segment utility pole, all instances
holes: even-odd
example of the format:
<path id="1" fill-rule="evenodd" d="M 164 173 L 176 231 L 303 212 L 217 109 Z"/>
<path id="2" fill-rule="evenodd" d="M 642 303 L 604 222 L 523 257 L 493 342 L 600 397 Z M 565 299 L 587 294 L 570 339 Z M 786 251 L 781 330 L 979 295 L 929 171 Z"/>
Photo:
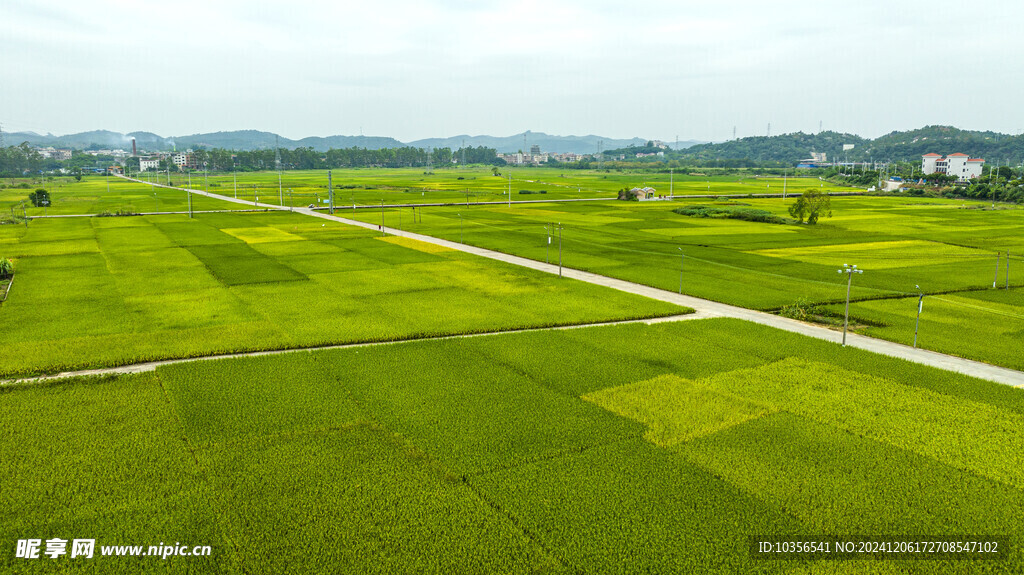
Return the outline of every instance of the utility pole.
<path id="1" fill-rule="evenodd" d="M 672 168 L 670 168 L 670 198 L 674 198 L 674 173 Z"/>
<path id="2" fill-rule="evenodd" d="M 282 180 L 282 176 L 280 170 L 279 173 L 279 205 L 283 205 L 283 197 Z"/>
<path id="3" fill-rule="evenodd" d="M 997 287 L 998 272 L 999 270 L 1000 252 L 997 251 L 996 266 L 995 275 L 993 283 L 993 288 Z"/>
<path id="4" fill-rule="evenodd" d="M 233 183 L 234 193 L 234 197 L 236 200 L 238 196 L 237 193 L 237 176 L 236 172 L 233 171 Z"/>
<path id="5" fill-rule="evenodd" d="M 508 175 L 508 205 L 509 209 L 511 207 L 512 187 L 511 170 L 509 170 Z"/>
<path id="6" fill-rule="evenodd" d="M 385 224 L 384 215 L 384 203 L 383 198 L 380 203 L 381 207 L 381 227 L 382 237 L 386 236 L 386 234 L 384 230 L 384 222 Z"/>
<path id="7" fill-rule="evenodd" d="M 788 170 L 784 170 L 784 180 L 783 195 L 783 199 L 785 200 L 787 196 L 787 174 Z"/>
<path id="8" fill-rule="evenodd" d="M 847 292 L 845 314 L 842 346 L 846 347 L 846 339 L 848 327 L 849 308 L 850 296 L 852 285 L 852 278 L 854 273 L 862 274 L 863 270 L 858 269 L 856 265 L 843 264 L 843 269 L 837 271 L 841 274 L 845 272 L 848 276 L 848 288 Z"/>
<path id="9" fill-rule="evenodd" d="M 292 194 L 293 189 L 289 189 L 289 211 L 294 211 L 293 205 Z"/>
<path id="10" fill-rule="evenodd" d="M 996 208 L 995 207 L 995 181 L 993 178 L 993 173 L 992 166 L 990 166 L 990 180 L 989 182 L 991 199 L 992 203 L 992 209 Z"/>
<path id="11" fill-rule="evenodd" d="M 460 219 L 460 243 L 464 244 L 464 227 L 463 218 L 461 213 L 457 213 Z"/>
<path id="12" fill-rule="evenodd" d="M 558 222 L 559 242 L 559 277 L 562 277 L 562 225 Z"/>
<path id="13" fill-rule="evenodd" d="M 914 342 L 913 347 L 916 348 L 917 347 L 919 328 L 920 317 L 922 312 L 923 306 L 923 292 L 921 292 L 919 285 L 915 285 L 919 292 L 919 301 L 917 313 L 917 317 L 915 327 Z"/>
<path id="14" fill-rule="evenodd" d="M 331 170 L 328 170 L 328 174 L 329 208 L 329 212 L 332 216 L 334 213 L 334 198 L 332 180 L 332 174 Z"/>
<path id="15" fill-rule="evenodd" d="M 680 247 L 676 249 L 678 249 L 680 253 L 681 259 L 680 271 L 679 294 L 682 294 L 683 280 L 683 264 L 685 257 L 683 253 L 683 249 Z"/>
<path id="16" fill-rule="evenodd" d="M 1010 278 L 1009 271 L 1010 257 L 1010 253 L 1011 252 L 1007 251 L 1006 257 L 1005 288 L 1003 289 L 1009 289 Z"/>
<path id="17" fill-rule="evenodd" d="M 550 261 L 549 255 L 550 257 L 551 234 L 551 228 L 547 225 L 545 225 L 544 228 L 546 232 L 547 239 L 546 248 L 546 263 L 549 265 Z"/>

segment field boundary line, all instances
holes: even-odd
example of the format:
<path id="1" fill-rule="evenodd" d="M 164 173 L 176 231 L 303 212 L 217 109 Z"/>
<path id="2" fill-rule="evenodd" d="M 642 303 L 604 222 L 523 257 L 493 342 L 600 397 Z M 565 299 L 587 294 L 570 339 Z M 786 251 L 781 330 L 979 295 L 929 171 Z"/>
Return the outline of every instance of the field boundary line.
<path id="1" fill-rule="evenodd" d="M 435 341 L 543 331 L 554 331 L 641 323 L 649 325 L 671 322 L 707 319 L 716 316 L 706 312 L 695 311 L 690 313 L 647 318 L 540 327 L 532 327 L 461 334 L 402 339 L 387 341 L 374 341 L 253 351 L 167 359 L 103 368 L 69 371 L 46 375 L 0 380 L 0 388 L 32 384 L 77 377 L 100 377 L 110 375 L 124 375 L 151 372 L 162 366 L 167 365 L 224 359 L 280 355 L 284 354 L 412 343 L 416 342 Z"/>

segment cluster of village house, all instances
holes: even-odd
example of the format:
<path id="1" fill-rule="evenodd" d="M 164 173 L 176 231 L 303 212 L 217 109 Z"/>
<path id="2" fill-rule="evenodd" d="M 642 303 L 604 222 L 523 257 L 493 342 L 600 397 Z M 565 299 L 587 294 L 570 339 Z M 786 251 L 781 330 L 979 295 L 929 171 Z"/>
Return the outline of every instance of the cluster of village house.
<path id="1" fill-rule="evenodd" d="M 968 181 L 982 175 L 985 160 L 980 158 L 972 158 L 967 154 L 955 153 L 945 156 L 935 153 L 922 155 L 922 173 L 926 175 L 936 173 L 956 176 L 959 182 Z M 541 152 L 539 145 L 532 145 L 529 153 L 497 154 L 498 157 L 512 165 L 538 165 L 553 159 L 559 162 L 576 162 L 591 156 L 572 153 L 557 154 Z M 159 170 L 161 160 L 168 159 L 179 169 L 200 169 L 192 153 L 186 151 L 139 156 L 139 171 Z M 36 148 L 36 151 L 44 158 L 59 160 L 71 160 L 72 149 L 56 149 L 52 147 Z M 811 158 L 801 161 L 798 167 L 820 167 L 827 164 L 827 156 L 823 153 L 813 153 Z M 105 155 L 120 159 L 129 156 L 126 150 L 88 150 L 83 152 L 94 156 Z M 656 155 L 653 153 L 637 153 L 637 157 Z M 625 155 L 619 154 L 617 159 L 624 159 Z"/>

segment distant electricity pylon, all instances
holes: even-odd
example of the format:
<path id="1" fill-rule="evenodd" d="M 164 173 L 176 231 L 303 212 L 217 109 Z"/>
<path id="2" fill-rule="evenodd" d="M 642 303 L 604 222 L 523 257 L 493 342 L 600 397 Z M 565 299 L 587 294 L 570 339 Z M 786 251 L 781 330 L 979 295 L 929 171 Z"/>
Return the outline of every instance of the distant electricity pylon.
<path id="1" fill-rule="evenodd" d="M 771 135 L 771 124 L 769 121 L 767 128 L 767 137 L 770 137 Z"/>
<path id="2" fill-rule="evenodd" d="M 734 125 L 733 130 L 733 138 L 731 139 L 736 140 L 737 138 L 737 129 L 736 125 Z"/>
<path id="3" fill-rule="evenodd" d="M 433 173 L 432 150 L 429 146 L 427 149 L 427 173 Z"/>
<path id="4" fill-rule="evenodd" d="M 466 162 L 465 155 L 465 141 L 463 138 L 461 148 L 461 165 L 464 166 Z"/>
<path id="5" fill-rule="evenodd" d="M 275 170 L 280 172 L 281 168 L 281 160 L 279 144 L 279 137 L 275 135 Z"/>
<path id="6" fill-rule="evenodd" d="M 603 159 L 603 140 L 599 140 L 598 145 L 598 167 L 599 171 L 602 167 Z"/>

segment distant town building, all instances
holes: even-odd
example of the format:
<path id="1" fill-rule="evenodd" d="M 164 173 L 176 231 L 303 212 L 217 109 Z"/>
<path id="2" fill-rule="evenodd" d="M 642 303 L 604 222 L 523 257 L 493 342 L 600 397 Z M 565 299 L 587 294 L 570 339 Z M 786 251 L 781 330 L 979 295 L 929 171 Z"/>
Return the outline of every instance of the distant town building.
<path id="1" fill-rule="evenodd" d="M 198 164 L 193 153 L 187 152 L 176 152 L 170 155 L 172 163 L 180 170 L 185 168 L 194 169 L 198 169 Z"/>
<path id="2" fill-rule="evenodd" d="M 87 150 L 83 153 L 93 156 L 109 156 L 120 159 L 127 157 L 128 153 L 127 151 L 120 149 L 101 149 L 97 150 Z"/>
<path id="3" fill-rule="evenodd" d="M 70 160 L 72 156 L 72 150 L 68 149 L 56 149 L 52 147 L 36 148 L 36 150 L 43 158 L 63 161 L 64 160 Z"/>
<path id="4" fill-rule="evenodd" d="M 982 175 L 985 160 L 980 158 L 970 158 L 967 154 L 957 153 L 944 156 L 934 153 L 930 153 L 922 156 L 922 173 L 926 175 L 936 173 L 956 176 L 958 181 L 963 182 L 976 178 Z"/>
<path id="5" fill-rule="evenodd" d="M 800 160 L 796 167 L 799 168 L 816 168 L 828 166 L 827 157 L 826 153 L 811 152 L 811 157 L 809 158 Z"/>
<path id="6" fill-rule="evenodd" d="M 530 152 L 531 155 L 538 155 L 541 153 L 540 146 L 535 144 L 536 145 L 531 145 Z"/>
<path id="7" fill-rule="evenodd" d="M 160 157 L 140 157 L 139 160 L 140 167 L 140 171 L 156 170 L 160 169 L 159 168 Z"/>
<path id="8" fill-rule="evenodd" d="M 530 154 L 525 154 L 521 152 L 505 154 L 506 153 L 498 153 L 497 158 L 504 160 L 507 164 L 514 165 L 539 165 L 552 160 L 562 163 L 578 162 L 588 157 L 594 160 L 598 159 L 597 155 L 588 155 L 578 154 L 570 152 L 566 153 L 556 153 L 536 152 L 537 146 L 533 146 Z"/>

